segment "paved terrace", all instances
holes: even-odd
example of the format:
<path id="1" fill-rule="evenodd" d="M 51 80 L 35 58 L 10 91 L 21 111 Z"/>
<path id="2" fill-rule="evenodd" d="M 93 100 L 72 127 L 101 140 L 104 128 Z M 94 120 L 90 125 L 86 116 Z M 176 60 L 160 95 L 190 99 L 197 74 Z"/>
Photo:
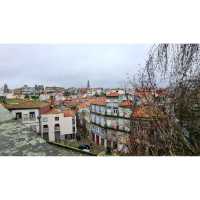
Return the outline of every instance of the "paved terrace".
<path id="1" fill-rule="evenodd" d="M 49 144 L 44 140 L 33 132 L 31 130 L 20 123 L 15 121 L 10 121 L 8 122 L 0 123 L 0 156 L 81 156 L 82 154 L 73 151 L 58 147 Z"/>

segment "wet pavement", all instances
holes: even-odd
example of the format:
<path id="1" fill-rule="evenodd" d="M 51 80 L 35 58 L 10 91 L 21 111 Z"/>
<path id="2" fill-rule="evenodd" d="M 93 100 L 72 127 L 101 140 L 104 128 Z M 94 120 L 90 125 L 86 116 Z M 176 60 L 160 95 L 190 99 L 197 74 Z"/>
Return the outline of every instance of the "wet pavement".
<path id="1" fill-rule="evenodd" d="M 75 152 L 49 144 L 44 140 L 22 124 L 18 122 L 14 121 L 12 121 L 8 122 L 0 123 L 0 156 L 82 156 L 82 154 Z"/>

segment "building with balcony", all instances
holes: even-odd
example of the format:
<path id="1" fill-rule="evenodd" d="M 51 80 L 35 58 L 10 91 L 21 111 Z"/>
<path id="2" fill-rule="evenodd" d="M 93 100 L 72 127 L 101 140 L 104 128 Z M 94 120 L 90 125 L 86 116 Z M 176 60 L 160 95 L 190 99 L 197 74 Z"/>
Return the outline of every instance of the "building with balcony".
<path id="1" fill-rule="evenodd" d="M 132 102 L 131 97 L 128 97 L 122 94 L 120 94 L 116 92 L 112 92 L 108 94 L 107 94 L 106 98 L 98 98 L 95 102 L 91 103 L 90 107 L 91 119 L 91 130 L 92 140 L 98 145 L 103 145 L 105 148 L 110 147 L 110 148 L 120 150 L 118 149 L 123 149 L 123 146 L 127 146 L 129 140 L 130 128 L 130 119 L 132 112 Z"/>

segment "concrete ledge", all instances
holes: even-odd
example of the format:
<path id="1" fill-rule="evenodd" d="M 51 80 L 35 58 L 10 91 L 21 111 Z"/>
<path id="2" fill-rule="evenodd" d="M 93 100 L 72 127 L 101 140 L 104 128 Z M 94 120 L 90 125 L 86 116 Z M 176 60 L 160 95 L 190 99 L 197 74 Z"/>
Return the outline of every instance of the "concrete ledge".
<path id="1" fill-rule="evenodd" d="M 61 144 L 54 142 L 49 142 L 47 143 L 51 144 L 64 148 L 74 151 L 84 154 L 92 156 L 97 156 L 97 154 L 89 152 L 84 151 L 80 149 L 70 146 Z"/>

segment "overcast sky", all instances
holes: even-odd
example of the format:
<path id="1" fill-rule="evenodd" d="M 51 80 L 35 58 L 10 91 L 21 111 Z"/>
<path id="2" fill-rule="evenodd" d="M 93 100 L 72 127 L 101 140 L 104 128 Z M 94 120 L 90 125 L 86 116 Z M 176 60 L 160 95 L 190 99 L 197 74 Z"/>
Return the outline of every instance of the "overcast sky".
<path id="1" fill-rule="evenodd" d="M 59 86 L 69 87 L 73 86 L 78 87 L 86 87 L 87 80 L 90 80 L 91 87 L 119 87 L 128 74 L 132 74 L 136 73 L 139 65 L 144 65 L 145 60 L 147 57 L 147 52 L 151 45 L 140 44 L 134 45 L 55 45 L 23 45 L 17 44 L 13 45 L 0 45 L 0 87 L 6 82 L 10 88 L 19 87 L 25 84 L 32 86 L 36 84 L 42 84 L 52 86 L 54 85 Z"/>

